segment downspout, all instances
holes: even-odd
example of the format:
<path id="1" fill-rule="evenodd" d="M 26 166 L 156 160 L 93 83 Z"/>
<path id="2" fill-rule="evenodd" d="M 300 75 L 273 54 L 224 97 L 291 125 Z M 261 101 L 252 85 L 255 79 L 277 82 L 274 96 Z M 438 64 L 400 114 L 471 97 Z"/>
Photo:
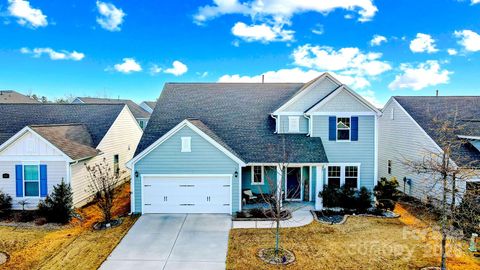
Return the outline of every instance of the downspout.
<path id="1" fill-rule="evenodd" d="M 312 131 L 311 127 L 312 129 L 312 120 L 311 116 L 306 114 L 305 112 L 303 115 L 307 120 L 308 118 L 308 124 L 309 122 L 308 129 L 308 133 L 306 135 L 307 137 L 311 136 Z"/>
<path id="2" fill-rule="evenodd" d="M 275 116 L 272 112 L 272 114 L 269 115 L 274 119 L 275 119 L 275 132 L 273 133 L 278 133 L 279 125 L 277 116 L 276 118 Z"/>

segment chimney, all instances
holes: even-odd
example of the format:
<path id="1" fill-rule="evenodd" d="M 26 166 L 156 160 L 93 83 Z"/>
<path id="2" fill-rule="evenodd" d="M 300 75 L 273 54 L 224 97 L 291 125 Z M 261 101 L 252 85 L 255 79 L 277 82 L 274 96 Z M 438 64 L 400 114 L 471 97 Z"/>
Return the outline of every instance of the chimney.
<path id="1" fill-rule="evenodd" d="M 264 79 L 265 75 L 262 75 L 262 85 L 264 83 Z"/>
<path id="2" fill-rule="evenodd" d="M 439 90 L 437 88 L 436 93 L 437 98 L 439 95 Z"/>

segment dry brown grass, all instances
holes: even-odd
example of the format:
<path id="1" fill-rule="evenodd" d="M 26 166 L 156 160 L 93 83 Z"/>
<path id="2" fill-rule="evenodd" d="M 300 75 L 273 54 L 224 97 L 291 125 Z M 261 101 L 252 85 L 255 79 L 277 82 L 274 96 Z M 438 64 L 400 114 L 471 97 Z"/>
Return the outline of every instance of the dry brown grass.
<path id="1" fill-rule="evenodd" d="M 95 222 L 101 219 L 101 214 L 94 204 L 79 210 L 84 218 L 84 221 L 74 220 L 69 226 L 59 229 L 25 228 L 0 226 L 0 251 L 5 251 L 10 254 L 10 260 L 1 269 L 97 269 L 123 237 L 129 229 L 135 223 L 135 218 L 126 217 L 122 225 L 112 229 L 100 231 L 92 231 L 92 226 Z M 128 183 L 120 187 L 121 192 L 115 203 L 115 207 L 113 211 L 115 216 L 122 215 L 128 212 L 130 199 L 129 194 L 129 185 Z"/>
<path id="2" fill-rule="evenodd" d="M 256 257 L 259 248 L 274 246 L 274 235 L 271 229 L 235 229 L 230 232 L 229 247 L 227 259 L 227 269 L 370 269 L 418 269 L 425 266 L 439 265 L 439 241 L 433 241 L 438 233 L 430 229 L 399 205 L 395 210 L 403 216 L 399 219 L 385 219 L 361 217 L 350 217 L 344 225 L 325 225 L 315 222 L 305 227 L 285 229 L 282 230 L 282 247 L 294 251 L 296 258 L 296 262 L 286 267 L 276 267 L 265 264 Z M 480 269 L 480 262 L 465 251 L 465 243 L 449 250 L 448 269 Z"/>

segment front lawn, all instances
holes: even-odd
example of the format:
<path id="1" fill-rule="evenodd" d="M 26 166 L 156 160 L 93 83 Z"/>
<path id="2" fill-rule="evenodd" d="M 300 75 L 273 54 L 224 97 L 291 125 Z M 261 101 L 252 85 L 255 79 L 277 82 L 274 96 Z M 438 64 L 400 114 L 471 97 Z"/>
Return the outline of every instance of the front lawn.
<path id="1" fill-rule="evenodd" d="M 84 218 L 83 221 L 75 220 L 69 225 L 56 229 L 47 229 L 38 227 L 28 228 L 0 226 L 0 251 L 5 251 L 11 256 L 6 265 L 0 266 L 1 269 L 97 269 L 111 252 L 134 223 L 136 218 L 126 217 L 121 226 L 111 229 L 100 231 L 92 231 L 92 225 L 100 219 L 100 213 L 94 204 L 79 210 Z M 129 184 L 126 184 L 121 187 L 121 193 L 115 203 L 114 214 L 119 215 L 129 212 Z"/>
<path id="2" fill-rule="evenodd" d="M 286 267 L 271 266 L 264 263 L 256 256 L 259 249 L 265 247 L 274 247 L 274 235 L 272 229 L 233 229 L 230 233 L 229 246 L 227 260 L 227 269 L 279 269 L 283 268 L 294 269 L 418 269 L 425 266 L 439 265 L 439 255 L 440 241 L 434 239 L 439 235 L 413 216 L 403 207 L 397 205 L 395 211 L 402 216 L 398 219 L 386 219 L 362 217 L 350 217 L 344 225 L 324 225 L 315 221 L 306 227 L 282 229 L 282 247 L 294 251 L 297 261 Z M 448 260 L 448 269 L 480 269 L 480 261 L 465 251 L 467 247 L 464 242 L 450 249 L 448 253 L 456 255 Z"/>

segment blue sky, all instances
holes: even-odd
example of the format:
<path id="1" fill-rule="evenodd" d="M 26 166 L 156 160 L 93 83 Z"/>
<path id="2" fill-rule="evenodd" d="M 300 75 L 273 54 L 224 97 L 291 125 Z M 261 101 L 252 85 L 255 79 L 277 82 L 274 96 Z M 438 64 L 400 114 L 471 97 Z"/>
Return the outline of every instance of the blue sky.
<path id="1" fill-rule="evenodd" d="M 383 104 L 391 95 L 433 95 L 437 88 L 442 95 L 479 95 L 478 76 L 480 68 L 480 0 L 348 0 L 344 1 L 274 0 L 137 1 L 115 0 L 108 1 L 80 0 L 0 0 L 0 89 L 12 89 L 25 93 L 34 93 L 52 98 L 68 95 L 81 96 L 103 96 L 129 98 L 138 102 L 157 98 L 165 82 L 259 81 L 262 74 L 266 74 L 266 82 L 283 81 L 289 82 L 306 81 L 327 70 L 373 102 Z"/>

